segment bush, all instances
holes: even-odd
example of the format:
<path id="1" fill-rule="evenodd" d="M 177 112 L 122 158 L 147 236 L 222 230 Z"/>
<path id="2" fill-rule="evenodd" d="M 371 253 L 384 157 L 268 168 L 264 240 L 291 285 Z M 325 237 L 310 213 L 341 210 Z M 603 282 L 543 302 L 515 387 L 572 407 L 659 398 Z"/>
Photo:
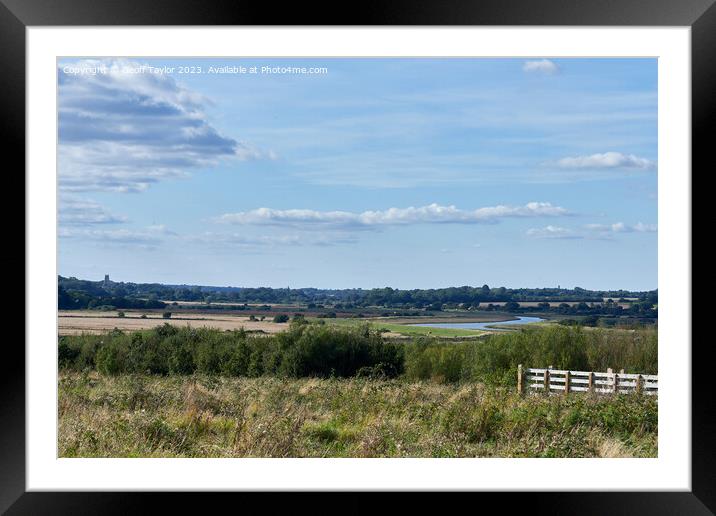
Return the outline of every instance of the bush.
<path id="1" fill-rule="evenodd" d="M 510 386 L 516 383 L 517 366 L 544 367 L 551 365 L 558 369 L 604 371 L 608 368 L 650 374 L 658 373 L 658 342 L 655 328 L 627 331 L 555 326 L 541 329 L 528 329 L 491 336 L 482 341 L 448 342 L 422 337 L 407 343 L 384 340 L 380 329 L 365 324 L 347 328 L 309 322 L 302 317 L 291 322 L 287 330 L 271 336 L 252 335 L 242 330 L 227 332 L 211 329 L 178 328 L 167 323 L 153 329 L 129 334 L 116 330 L 100 335 L 62 336 L 58 342 L 58 364 L 60 368 L 79 370 L 96 369 L 104 374 L 136 373 L 167 374 L 202 374 L 252 377 L 266 375 L 297 377 L 397 377 L 401 375 L 412 381 L 429 380 L 437 382 L 480 382 L 485 384 Z"/>
<path id="2" fill-rule="evenodd" d="M 70 343 L 76 344 L 76 340 L 71 340 L 66 337 L 60 337 L 58 347 L 58 362 L 59 368 L 72 368 L 80 352 L 78 347 L 72 346 Z"/>
<path id="3" fill-rule="evenodd" d="M 289 316 L 285 314 L 280 314 L 273 317 L 273 322 L 276 323 L 284 323 L 289 321 Z"/>
<path id="4" fill-rule="evenodd" d="M 281 358 L 280 373 L 295 377 L 308 376 L 317 376 L 321 377 L 334 376 L 342 377 L 355 376 L 358 370 L 364 367 L 374 367 L 382 363 L 381 370 L 394 377 L 403 372 L 403 357 L 402 346 L 384 341 L 379 332 L 366 325 L 348 329 L 338 329 L 334 327 L 319 325 L 295 325 L 284 338 L 287 345 Z"/>
<path id="5" fill-rule="evenodd" d="M 168 319 L 171 318 L 172 314 L 172 312 L 164 312 L 162 315 L 162 316 L 164 319 Z"/>
<path id="6" fill-rule="evenodd" d="M 98 349 L 95 357 L 97 370 L 103 374 L 114 375 L 122 373 L 126 371 L 126 367 L 127 347 L 125 343 L 116 339 L 112 339 Z"/>
<path id="7" fill-rule="evenodd" d="M 516 385 L 517 369 L 519 364 L 528 367 L 546 367 L 551 365 L 558 369 L 606 371 L 609 367 L 635 373 L 654 374 L 658 372 L 657 357 L 658 347 L 656 330 L 646 329 L 631 332 L 597 329 L 586 331 L 579 327 L 555 326 L 545 328 L 523 330 L 489 336 L 486 340 L 456 343 L 444 343 L 434 340 L 418 339 L 415 344 L 406 346 L 405 355 L 406 376 L 413 380 L 431 380 L 440 382 L 477 381 L 493 385 Z"/>
<path id="8" fill-rule="evenodd" d="M 88 335 L 61 338 L 58 345 L 59 367 L 76 369 L 95 368 L 103 374 L 133 373 L 168 374 L 191 374 L 195 372 L 212 375 L 243 376 L 277 375 L 288 376 L 353 376 L 364 367 L 363 375 L 393 377 L 403 373 L 403 345 L 385 342 L 378 331 L 366 325 L 357 328 L 341 329 L 308 323 L 304 318 L 292 322 L 288 330 L 274 336 L 252 336 L 243 331 L 223 332 L 217 330 L 180 328 L 165 324 L 152 330 L 128 334 L 118 331 L 100 335 Z"/>

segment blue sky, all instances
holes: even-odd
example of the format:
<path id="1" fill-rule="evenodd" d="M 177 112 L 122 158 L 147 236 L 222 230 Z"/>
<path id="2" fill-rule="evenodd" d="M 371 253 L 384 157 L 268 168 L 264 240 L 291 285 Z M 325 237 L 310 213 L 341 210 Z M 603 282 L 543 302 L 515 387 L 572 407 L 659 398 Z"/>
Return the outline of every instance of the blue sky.
<path id="1" fill-rule="evenodd" d="M 136 59 L 62 59 L 58 66 L 59 104 L 58 190 L 59 194 L 59 274 L 100 280 L 106 272 L 119 281 L 247 286 L 348 288 L 357 287 L 431 288 L 470 285 L 647 290 L 657 286 L 657 63 L 654 59 Z M 285 68 L 324 69 L 316 73 L 294 73 Z M 239 73 L 215 73 L 227 65 Z M 178 73 L 191 66 L 195 73 Z"/>

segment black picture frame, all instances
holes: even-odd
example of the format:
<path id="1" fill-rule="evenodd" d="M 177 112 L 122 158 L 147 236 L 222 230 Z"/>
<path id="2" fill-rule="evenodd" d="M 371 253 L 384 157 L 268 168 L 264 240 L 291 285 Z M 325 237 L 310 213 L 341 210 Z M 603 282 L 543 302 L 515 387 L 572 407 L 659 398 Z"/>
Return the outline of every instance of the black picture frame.
<path id="1" fill-rule="evenodd" d="M 711 153 L 716 97 L 716 0 L 494 0 L 452 1 L 426 0 L 360 1 L 352 9 L 345 3 L 322 4 L 255 2 L 240 0 L 71 0 L 0 0 L 0 132 L 5 149 L 5 163 L 17 163 L 12 172 L 6 168 L 6 188 L 12 192 L 25 191 L 24 178 L 14 171 L 25 165 L 25 29 L 30 26 L 137 25 L 422 25 L 685 26 L 691 27 L 692 73 L 692 168 L 705 169 Z M 716 448 L 708 342 L 692 347 L 692 492 L 484 493 L 479 496 L 501 503 L 509 496 L 509 510 L 573 514 L 713 514 L 716 509 Z M 186 510 L 192 507 L 186 496 L 177 494 L 25 492 L 25 357 L 22 347 L 6 345 L 6 366 L 0 375 L 0 511 L 10 514 L 81 513 L 126 514 L 147 512 L 149 498 L 160 498 L 165 509 L 178 502 Z M 350 504 L 344 504 L 342 510 L 367 510 L 375 505 L 354 493 Z M 299 497 L 298 505 L 318 504 L 315 494 Z M 421 495 L 415 495 L 412 502 L 423 503 Z"/>

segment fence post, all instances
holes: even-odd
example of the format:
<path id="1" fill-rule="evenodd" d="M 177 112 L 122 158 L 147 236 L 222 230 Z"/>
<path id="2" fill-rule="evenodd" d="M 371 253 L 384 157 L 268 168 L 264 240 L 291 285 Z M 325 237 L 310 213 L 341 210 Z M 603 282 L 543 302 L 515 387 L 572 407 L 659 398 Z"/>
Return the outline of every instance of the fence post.
<path id="1" fill-rule="evenodd" d="M 565 374 L 565 394 L 568 394 L 570 391 L 570 372 L 568 369 Z"/>
<path id="2" fill-rule="evenodd" d="M 613 378 L 613 386 L 614 394 L 618 394 L 618 387 L 619 377 L 617 373 L 614 373 Z"/>
<path id="3" fill-rule="evenodd" d="M 550 392 L 550 372 L 547 368 L 544 372 L 544 387 L 545 393 L 549 394 Z"/>
<path id="4" fill-rule="evenodd" d="M 643 379 L 641 374 L 639 374 L 637 375 L 636 384 L 636 392 L 637 394 L 641 394 L 642 392 L 643 383 Z"/>
<path id="5" fill-rule="evenodd" d="M 517 373 L 518 377 L 517 380 L 518 394 L 522 395 L 523 393 L 523 369 L 522 364 L 519 364 Z"/>
<path id="6" fill-rule="evenodd" d="M 589 371 L 588 376 L 588 391 L 589 393 L 593 393 L 594 389 L 594 373 Z"/>

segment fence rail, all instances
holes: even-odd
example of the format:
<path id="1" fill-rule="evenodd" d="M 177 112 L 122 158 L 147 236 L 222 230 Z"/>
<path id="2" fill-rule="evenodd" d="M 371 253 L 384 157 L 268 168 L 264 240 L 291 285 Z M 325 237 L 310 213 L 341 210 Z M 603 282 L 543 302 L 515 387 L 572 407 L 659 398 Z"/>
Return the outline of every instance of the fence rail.
<path id="1" fill-rule="evenodd" d="M 608 394 L 637 393 L 648 395 L 658 395 L 658 375 L 634 374 L 627 374 L 623 372 L 614 372 L 610 369 L 606 372 L 559 370 L 552 369 L 524 368 L 519 364 L 518 369 L 518 392 L 522 393 L 531 391 L 544 392 L 584 392 Z"/>

